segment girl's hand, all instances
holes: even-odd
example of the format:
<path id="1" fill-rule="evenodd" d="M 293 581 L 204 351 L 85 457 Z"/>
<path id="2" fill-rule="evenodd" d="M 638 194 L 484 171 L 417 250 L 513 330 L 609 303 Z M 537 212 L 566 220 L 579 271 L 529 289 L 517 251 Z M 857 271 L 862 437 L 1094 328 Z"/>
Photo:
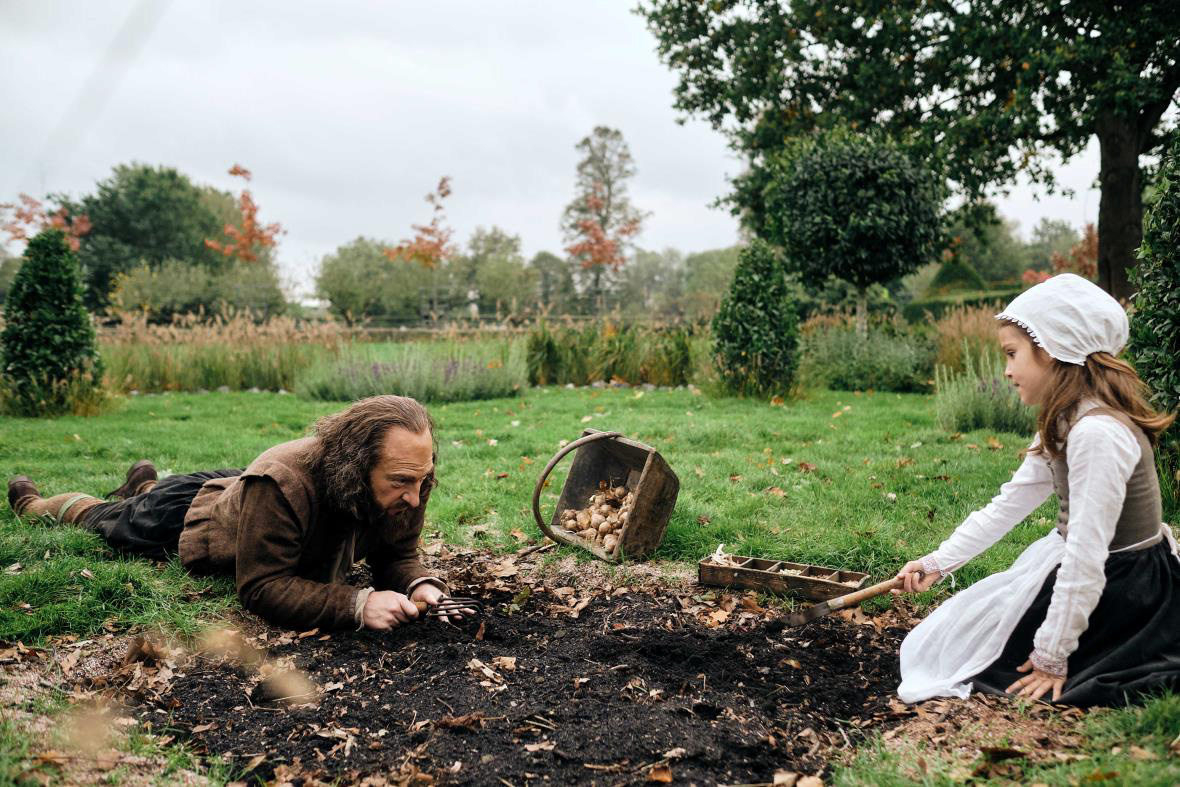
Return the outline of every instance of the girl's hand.
<path id="1" fill-rule="evenodd" d="M 1031 674 L 1017 680 L 1006 689 L 1009 694 L 1018 689 L 1017 696 L 1026 697 L 1035 702 L 1052 689 L 1052 699 L 1055 703 L 1060 699 L 1066 676 L 1059 676 L 1043 672 L 1034 668 L 1030 659 L 1016 669 L 1021 673 L 1031 672 Z"/>
<path id="2" fill-rule="evenodd" d="M 935 584 L 942 576 L 940 572 L 924 573 L 921 560 L 913 560 L 906 563 L 898 573 L 896 577 L 904 580 L 903 588 L 892 590 L 891 594 L 898 595 L 903 592 L 922 592 L 927 590 Z"/>

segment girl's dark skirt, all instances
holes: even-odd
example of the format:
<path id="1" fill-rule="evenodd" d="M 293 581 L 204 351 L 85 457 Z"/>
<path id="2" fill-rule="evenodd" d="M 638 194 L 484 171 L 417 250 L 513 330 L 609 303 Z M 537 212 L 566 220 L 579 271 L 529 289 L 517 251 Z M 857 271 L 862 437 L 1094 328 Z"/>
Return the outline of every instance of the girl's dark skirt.
<path id="1" fill-rule="evenodd" d="M 1106 586 L 1074 653 L 1068 658 L 1068 675 L 1060 703 L 1079 706 L 1121 706 L 1135 700 L 1139 695 L 1167 690 L 1180 691 L 1180 562 L 1173 556 L 1167 540 L 1149 548 L 1110 556 L 1105 564 Z M 1003 694 L 1008 686 L 1027 674 L 1016 670 L 1032 653 L 1034 635 L 1046 617 L 1057 575 L 1056 568 L 1047 578 L 1033 602 L 1012 633 L 1002 654 L 986 669 L 971 679 L 976 690 Z"/>

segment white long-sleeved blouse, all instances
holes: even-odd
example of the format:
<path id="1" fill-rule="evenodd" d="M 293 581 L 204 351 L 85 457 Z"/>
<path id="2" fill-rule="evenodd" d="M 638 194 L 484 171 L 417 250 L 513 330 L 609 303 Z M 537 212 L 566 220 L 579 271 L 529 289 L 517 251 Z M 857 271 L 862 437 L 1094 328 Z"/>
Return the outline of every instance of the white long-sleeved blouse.
<path id="1" fill-rule="evenodd" d="M 1105 586 L 1104 566 L 1126 494 L 1126 486 L 1142 454 L 1138 441 L 1124 424 L 1106 414 L 1080 418 L 1082 414 L 1101 403 L 1090 401 L 1080 406 L 1066 446 L 1066 461 L 1069 468 L 1069 521 L 1064 553 L 1045 620 L 1035 634 L 1031 661 L 1040 671 L 1065 676 L 1068 656 L 1073 653 Z M 986 507 L 971 514 L 934 552 L 922 559 L 924 567 L 946 576 L 995 543 L 1054 493 L 1053 480 L 1046 456 L 1029 452 L 1020 467 Z M 1040 445 L 1039 434 L 1029 449 Z"/>

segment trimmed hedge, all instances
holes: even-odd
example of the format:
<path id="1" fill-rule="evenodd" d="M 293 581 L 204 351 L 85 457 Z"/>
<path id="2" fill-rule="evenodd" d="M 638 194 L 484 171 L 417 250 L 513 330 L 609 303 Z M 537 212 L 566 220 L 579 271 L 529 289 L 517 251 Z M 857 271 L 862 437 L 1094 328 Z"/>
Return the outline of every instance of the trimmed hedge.
<path id="1" fill-rule="evenodd" d="M 932 319 L 937 319 L 950 310 L 961 306 L 974 307 L 990 305 L 998 306 L 997 313 L 1021 292 L 1023 288 L 1018 287 L 1009 289 L 963 292 L 943 296 L 924 298 L 910 302 L 902 310 L 902 316 L 911 323 L 927 320 L 927 312 Z"/>

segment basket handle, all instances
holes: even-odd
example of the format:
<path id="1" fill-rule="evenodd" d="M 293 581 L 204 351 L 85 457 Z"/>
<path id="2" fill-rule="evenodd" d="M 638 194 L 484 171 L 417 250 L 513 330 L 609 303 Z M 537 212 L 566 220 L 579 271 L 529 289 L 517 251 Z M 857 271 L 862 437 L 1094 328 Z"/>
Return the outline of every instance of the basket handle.
<path id="1" fill-rule="evenodd" d="M 538 525 L 545 535 L 557 543 L 571 543 L 566 539 L 559 537 L 542 518 L 540 510 L 540 495 L 550 474 L 557 464 L 568 454 L 583 445 L 598 440 L 622 436 L 620 432 L 596 432 L 577 439 L 560 448 L 556 455 L 547 464 L 537 482 L 533 493 L 532 502 L 533 514 Z"/>

